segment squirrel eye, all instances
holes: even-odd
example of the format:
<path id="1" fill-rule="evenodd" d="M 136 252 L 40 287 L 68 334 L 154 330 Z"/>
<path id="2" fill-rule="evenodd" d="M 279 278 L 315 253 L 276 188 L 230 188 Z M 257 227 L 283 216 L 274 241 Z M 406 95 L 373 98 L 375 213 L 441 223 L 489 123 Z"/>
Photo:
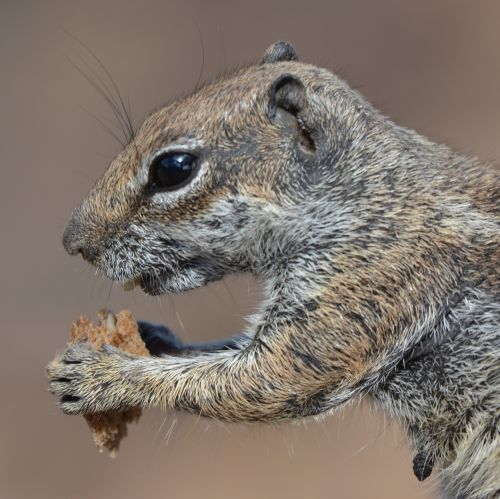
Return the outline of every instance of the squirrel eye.
<path id="1" fill-rule="evenodd" d="M 191 180 L 196 169 L 197 159 L 194 155 L 182 152 L 169 152 L 154 159 L 150 167 L 150 185 L 153 189 L 170 190 L 175 190 L 185 185 Z"/>

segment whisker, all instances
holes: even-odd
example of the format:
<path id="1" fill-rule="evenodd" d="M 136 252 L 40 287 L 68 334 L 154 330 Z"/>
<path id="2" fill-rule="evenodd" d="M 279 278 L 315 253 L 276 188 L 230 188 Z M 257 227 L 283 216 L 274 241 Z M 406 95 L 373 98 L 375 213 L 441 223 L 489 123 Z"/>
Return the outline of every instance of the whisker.
<path id="1" fill-rule="evenodd" d="M 114 281 L 109 281 L 109 287 L 107 297 L 107 303 L 109 306 L 112 291 L 114 287 Z"/>
<path id="2" fill-rule="evenodd" d="M 181 318 L 176 309 L 174 309 L 175 314 L 176 318 L 180 325 L 183 336 L 184 335 L 186 330 L 183 322 Z"/>
<path id="3" fill-rule="evenodd" d="M 234 296 L 231 291 L 225 279 L 224 279 L 221 281 L 231 299 L 233 307 L 234 309 L 236 305 L 236 302 Z"/>
<path id="4" fill-rule="evenodd" d="M 140 164 L 141 160 L 141 156 L 138 149 L 136 139 L 135 141 L 136 135 L 134 131 L 134 135 L 131 138 L 131 142 L 134 148 L 137 163 Z M 127 92 L 127 103 L 128 113 L 130 117 L 131 122 L 133 118 L 131 108 L 130 100 L 130 96 Z"/>
<path id="5" fill-rule="evenodd" d="M 120 124 L 125 140 L 128 140 L 128 133 L 126 129 L 126 122 L 120 113 L 116 105 L 113 101 L 98 84 L 88 75 L 73 61 L 69 58 L 67 58 L 68 62 L 77 70 L 108 104 L 111 108 L 115 116 Z"/>
<path id="6" fill-rule="evenodd" d="M 114 121 L 104 116 L 101 116 L 100 119 L 109 126 L 113 127 L 116 131 L 124 132 L 120 125 L 118 124 Z"/>
<path id="7" fill-rule="evenodd" d="M 155 444 L 169 416 L 168 413 L 166 416 L 162 418 L 162 421 L 153 439 L 153 442 L 151 443 Z"/>
<path id="8" fill-rule="evenodd" d="M 128 133 L 127 140 L 131 141 L 135 135 L 135 131 L 129 111 L 126 106 L 116 83 L 109 71 L 101 60 L 91 48 L 76 36 L 63 27 L 60 27 L 63 31 L 80 45 L 94 60 L 102 70 L 110 83 L 118 100 L 119 105 L 112 106 L 122 110 L 123 116 L 119 113 L 124 123 Z M 104 85 L 106 89 L 108 85 Z M 100 78 L 102 84 L 104 84 Z M 111 99 L 107 99 L 109 100 L 114 101 Z"/>
<path id="9" fill-rule="evenodd" d="M 170 426 L 167 432 L 166 433 L 163 443 L 164 447 L 168 446 L 169 443 L 173 433 L 175 427 L 177 423 L 177 417 L 174 417 Z"/>
<path id="10" fill-rule="evenodd" d="M 119 113 L 120 121 L 120 127 L 127 137 L 129 133 L 128 122 L 127 118 L 123 116 L 123 111 L 122 107 L 119 102 L 116 101 L 116 96 L 112 94 L 114 94 L 114 89 L 109 87 L 107 82 L 103 80 L 99 74 L 82 56 L 78 55 L 80 61 L 92 75 L 94 78 L 94 82 L 99 85 L 103 92 L 109 99 L 113 104 L 114 109 Z"/>
<path id="11" fill-rule="evenodd" d="M 81 110 L 96 120 L 106 132 L 107 132 L 123 147 L 125 147 L 125 144 L 122 139 L 120 139 L 118 135 L 105 123 L 104 119 L 99 118 L 98 116 L 81 106 L 79 106 Z"/>
<path id="12" fill-rule="evenodd" d="M 197 90 L 201 81 L 202 76 L 205 68 L 205 48 L 202 33 L 199 25 L 196 19 L 197 18 L 192 17 L 193 22 L 195 25 L 200 44 L 201 50 L 201 66 L 196 83 L 193 90 Z"/>

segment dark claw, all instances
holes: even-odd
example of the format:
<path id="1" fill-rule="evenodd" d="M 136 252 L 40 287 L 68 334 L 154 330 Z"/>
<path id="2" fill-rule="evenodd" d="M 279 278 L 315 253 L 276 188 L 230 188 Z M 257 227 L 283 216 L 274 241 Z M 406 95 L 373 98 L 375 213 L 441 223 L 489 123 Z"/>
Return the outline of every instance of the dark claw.
<path id="1" fill-rule="evenodd" d="M 70 395 L 63 395 L 61 399 L 61 403 L 67 403 L 78 402 L 80 399 L 81 398 L 76 396 Z"/>
<path id="2" fill-rule="evenodd" d="M 415 475 L 419 481 L 424 481 L 431 474 L 433 467 L 433 459 L 425 452 L 421 451 L 416 454 L 413 460 L 413 471 Z"/>

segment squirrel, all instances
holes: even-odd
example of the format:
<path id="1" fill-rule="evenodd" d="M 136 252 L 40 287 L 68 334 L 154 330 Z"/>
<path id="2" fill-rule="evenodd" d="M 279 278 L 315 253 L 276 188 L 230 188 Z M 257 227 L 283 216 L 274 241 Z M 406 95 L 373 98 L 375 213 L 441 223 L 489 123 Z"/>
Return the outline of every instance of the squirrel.
<path id="1" fill-rule="evenodd" d="M 499 172 L 392 122 L 331 71 L 300 62 L 291 44 L 277 41 L 258 63 L 235 71 L 152 113 L 73 213 L 62 237 L 68 254 L 80 255 L 112 280 L 139 284 L 148 295 L 183 292 L 240 271 L 255 274 L 263 283 L 264 297 L 259 309 L 239 335 L 215 344 L 186 345 L 166 327 L 140 322 L 140 332 L 153 356 L 137 358 L 108 346 L 96 352 L 83 343 L 69 347 L 48 369 L 49 390 L 60 398 L 60 407 L 66 414 L 84 414 L 134 406 L 172 408 L 230 422 L 275 421 L 309 417 L 330 412 L 355 397 L 369 396 L 402 424 L 415 451 L 413 466 L 417 479 L 424 480 L 434 468 L 439 472 L 442 498 L 488 499 L 500 495 L 500 289 Z"/>

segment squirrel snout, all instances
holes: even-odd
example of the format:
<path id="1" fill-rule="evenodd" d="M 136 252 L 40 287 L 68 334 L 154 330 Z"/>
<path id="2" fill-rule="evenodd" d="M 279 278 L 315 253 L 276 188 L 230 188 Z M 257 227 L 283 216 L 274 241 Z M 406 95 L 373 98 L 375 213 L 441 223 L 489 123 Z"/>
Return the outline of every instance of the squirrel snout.
<path id="1" fill-rule="evenodd" d="M 68 254 L 74 256 L 80 253 L 85 259 L 92 263 L 96 258 L 98 254 L 98 250 L 89 245 L 84 235 L 83 225 L 78 210 L 76 210 L 72 215 L 64 231 L 62 241 L 64 247 Z"/>
<path id="2" fill-rule="evenodd" d="M 76 255 L 82 251 L 83 242 L 81 236 L 81 223 L 80 218 L 77 212 L 74 212 L 71 217 L 64 231 L 62 241 L 64 247 L 68 254 L 72 255 L 72 256 Z"/>

